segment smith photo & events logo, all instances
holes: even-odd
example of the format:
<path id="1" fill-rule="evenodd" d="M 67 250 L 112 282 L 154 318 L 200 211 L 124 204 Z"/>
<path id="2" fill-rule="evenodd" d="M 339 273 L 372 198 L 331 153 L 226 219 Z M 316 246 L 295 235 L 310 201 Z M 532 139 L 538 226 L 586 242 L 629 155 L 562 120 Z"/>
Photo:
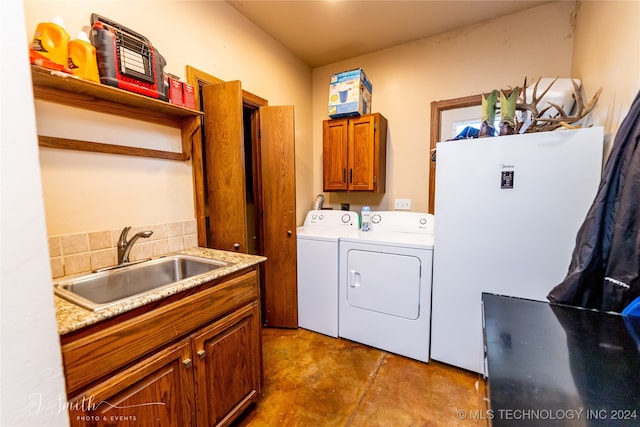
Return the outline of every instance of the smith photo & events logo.
<path id="1" fill-rule="evenodd" d="M 84 421 L 129 423 L 144 422 L 136 414 L 135 408 L 150 406 L 166 406 L 165 402 L 149 402 L 130 405 L 112 404 L 105 400 L 98 400 L 93 396 L 84 396 L 80 399 L 72 401 L 67 401 L 63 395 L 58 396 L 58 400 L 48 401 L 44 401 L 42 394 L 31 394 L 26 410 L 29 414 L 34 415 L 44 413 L 42 412 L 53 414 L 67 411 L 73 420 L 80 421 Z M 109 414 L 110 410 L 114 413 Z"/>

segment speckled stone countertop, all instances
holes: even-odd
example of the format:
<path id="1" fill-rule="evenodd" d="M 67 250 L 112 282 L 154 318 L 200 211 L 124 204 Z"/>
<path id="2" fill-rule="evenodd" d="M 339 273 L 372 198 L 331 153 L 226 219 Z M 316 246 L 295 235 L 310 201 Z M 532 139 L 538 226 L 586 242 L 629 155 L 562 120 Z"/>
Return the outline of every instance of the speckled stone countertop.
<path id="1" fill-rule="evenodd" d="M 63 335 L 142 306 L 148 303 L 160 300 L 166 297 L 197 286 L 207 282 L 255 265 L 266 260 L 266 257 L 204 248 L 193 248 L 178 252 L 182 254 L 214 259 L 230 263 L 229 265 L 219 268 L 200 276 L 180 282 L 174 286 L 161 289 L 96 312 L 91 311 L 55 295 L 54 298 L 59 334 Z M 60 281 L 66 279 L 61 277 Z"/>

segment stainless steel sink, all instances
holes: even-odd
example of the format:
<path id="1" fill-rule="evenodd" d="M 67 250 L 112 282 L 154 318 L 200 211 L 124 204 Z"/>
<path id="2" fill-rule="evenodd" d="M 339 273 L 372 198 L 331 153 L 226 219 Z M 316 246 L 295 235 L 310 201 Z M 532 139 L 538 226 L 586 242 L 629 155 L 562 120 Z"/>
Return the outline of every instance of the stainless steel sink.
<path id="1" fill-rule="evenodd" d="M 93 311 L 99 311 L 131 299 L 136 298 L 157 290 L 174 285 L 181 281 L 199 276 L 221 267 L 230 265 L 226 262 L 187 255 L 174 255 L 164 257 L 77 277 L 54 283 L 54 292 L 61 297 Z"/>

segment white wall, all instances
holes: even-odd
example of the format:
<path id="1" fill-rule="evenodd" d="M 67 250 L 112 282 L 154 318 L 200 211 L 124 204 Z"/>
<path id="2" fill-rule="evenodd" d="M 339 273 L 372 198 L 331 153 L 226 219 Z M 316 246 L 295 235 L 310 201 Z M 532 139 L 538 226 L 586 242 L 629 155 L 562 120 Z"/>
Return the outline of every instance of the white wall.
<path id="1" fill-rule="evenodd" d="M 50 1 L 24 0 L 27 28 L 25 39 L 30 43 L 38 23 L 58 15 L 63 16 L 67 30 L 72 37 L 84 26 L 89 25 L 92 11 L 104 16 L 147 36 L 167 61 L 166 71 L 186 79 L 185 65 L 189 65 L 225 80 L 241 80 L 244 89 L 268 100 L 270 105 L 295 105 L 298 219 L 302 218 L 312 201 L 311 178 L 308 169 L 311 165 L 311 69 L 224 2 L 175 0 L 158 2 L 142 1 Z M 67 234 L 118 228 L 127 225 L 141 225 L 180 221 L 194 218 L 194 207 L 191 163 L 49 149 L 41 149 L 41 160 L 48 235 Z M 97 117 L 84 131 L 76 125 L 87 122 L 87 112 L 63 109 L 53 104 L 38 102 L 38 127 L 41 134 L 101 142 L 119 143 L 138 146 L 142 140 L 161 149 L 172 140 L 179 146 L 179 135 L 174 129 L 158 127 L 151 130 L 148 124 L 141 125 L 110 117 Z M 117 125 L 119 134 L 114 134 Z"/>
<path id="2" fill-rule="evenodd" d="M 582 80 L 584 85 L 593 93 L 599 88 L 603 89 L 596 109 L 591 120 L 605 128 L 605 136 L 606 148 L 609 149 L 619 125 L 626 116 L 635 97 L 640 89 L 640 25 L 640 1 L 579 1 L 577 10 L 572 72 L 574 76 Z"/>
<path id="3" fill-rule="evenodd" d="M 332 73 L 362 67 L 373 84 L 372 105 L 373 111 L 382 113 L 389 121 L 390 138 L 388 147 L 387 174 L 387 191 L 384 197 L 360 194 L 326 193 L 327 204 L 338 206 L 343 202 L 350 202 L 352 210 L 359 210 L 361 205 L 368 204 L 377 209 L 393 209 L 393 198 L 411 198 L 413 211 L 428 211 L 428 197 L 430 102 L 487 92 L 495 88 L 505 88 L 522 84 L 525 77 L 530 79 L 542 76 L 570 77 L 572 63 L 574 2 L 557 2 L 454 31 L 318 68 L 313 70 L 313 160 L 315 165 L 313 187 L 317 193 L 322 192 L 322 120 L 327 119 L 327 109 L 329 78 Z"/>
<path id="4" fill-rule="evenodd" d="M 25 32 L 22 2 L 18 0 L 3 1 L 0 29 L 3 42 L 1 67 L 0 138 L 1 180 L 2 186 L 0 206 L 1 228 L 0 266 L 1 306 L 1 373 L 0 426 L 68 426 L 68 412 L 58 405 L 66 400 L 57 327 L 54 313 L 39 166 L 33 101 L 27 52 L 23 44 L 6 42 Z"/>

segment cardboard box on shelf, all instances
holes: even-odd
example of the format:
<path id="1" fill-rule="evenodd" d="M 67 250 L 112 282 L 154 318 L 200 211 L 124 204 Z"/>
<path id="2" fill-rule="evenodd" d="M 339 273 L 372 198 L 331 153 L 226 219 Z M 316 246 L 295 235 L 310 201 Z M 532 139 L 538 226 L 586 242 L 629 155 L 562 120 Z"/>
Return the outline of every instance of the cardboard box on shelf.
<path id="1" fill-rule="evenodd" d="M 195 100 L 194 87 L 191 85 L 187 83 L 183 83 L 183 98 L 184 106 L 191 109 L 195 109 Z"/>
<path id="2" fill-rule="evenodd" d="M 331 118 L 335 118 L 347 116 L 356 116 L 371 113 L 372 85 L 362 68 L 352 70 L 346 71 L 332 75 L 330 79 L 328 114 Z"/>
<path id="3" fill-rule="evenodd" d="M 183 83 L 177 78 L 173 76 L 169 75 L 168 81 L 169 87 L 169 102 L 175 105 L 184 106 L 183 97 Z"/>

